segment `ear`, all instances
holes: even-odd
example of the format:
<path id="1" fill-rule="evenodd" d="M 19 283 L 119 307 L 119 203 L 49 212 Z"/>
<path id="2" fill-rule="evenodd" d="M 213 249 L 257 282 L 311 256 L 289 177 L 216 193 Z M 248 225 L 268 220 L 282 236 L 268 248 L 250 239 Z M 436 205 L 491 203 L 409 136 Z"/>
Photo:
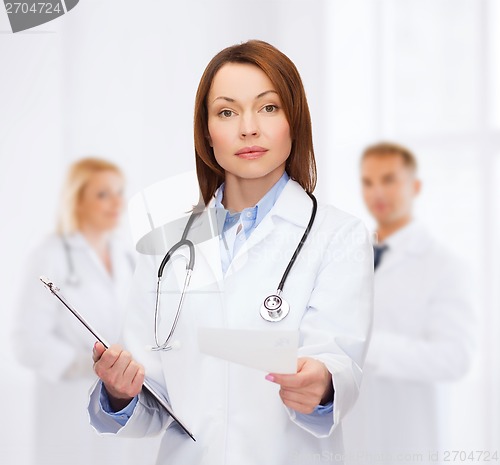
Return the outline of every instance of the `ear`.
<path id="1" fill-rule="evenodd" d="M 213 149 L 213 145 L 211 137 L 208 131 L 205 132 L 205 137 L 208 142 L 211 148 L 212 147 Z"/>
<path id="2" fill-rule="evenodd" d="M 204 136 L 207 141 L 212 148 L 213 148 L 213 144 L 212 139 L 209 132 L 208 127 L 205 127 L 203 133 L 204 131 Z"/>
<path id="3" fill-rule="evenodd" d="M 414 182 L 414 190 L 415 196 L 419 195 L 421 191 L 422 185 L 422 184 L 421 180 L 417 179 L 415 179 Z"/>

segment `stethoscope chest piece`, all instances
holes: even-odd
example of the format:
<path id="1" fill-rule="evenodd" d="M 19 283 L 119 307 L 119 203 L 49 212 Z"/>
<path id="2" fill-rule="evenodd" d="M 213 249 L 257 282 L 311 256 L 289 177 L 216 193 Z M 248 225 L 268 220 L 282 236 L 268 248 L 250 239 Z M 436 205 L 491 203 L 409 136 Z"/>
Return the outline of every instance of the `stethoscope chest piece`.
<path id="1" fill-rule="evenodd" d="M 284 319 L 288 315 L 290 308 L 288 303 L 277 294 L 273 294 L 265 298 L 260 310 L 260 314 L 264 320 L 271 322 L 278 322 Z"/>

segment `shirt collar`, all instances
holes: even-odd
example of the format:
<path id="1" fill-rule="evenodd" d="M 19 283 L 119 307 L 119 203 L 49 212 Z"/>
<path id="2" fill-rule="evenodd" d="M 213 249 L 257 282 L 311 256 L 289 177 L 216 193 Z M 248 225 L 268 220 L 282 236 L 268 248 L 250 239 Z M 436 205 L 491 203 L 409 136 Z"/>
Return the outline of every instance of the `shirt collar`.
<path id="1" fill-rule="evenodd" d="M 390 248 L 399 248 L 405 244 L 408 240 L 408 236 L 412 234 L 412 232 L 415 228 L 416 224 L 414 220 L 411 221 L 399 229 L 388 236 L 386 238 L 382 243 L 377 244 L 378 246 L 387 244 Z"/>
<path id="2" fill-rule="evenodd" d="M 285 171 L 281 177 L 259 201 L 255 206 L 246 208 L 241 212 L 231 213 L 224 208 L 222 201 L 225 184 L 224 182 L 216 192 L 215 201 L 215 208 L 218 209 L 220 208 L 226 211 L 225 222 L 222 230 L 226 230 L 230 228 L 239 221 L 243 215 L 242 219 L 245 224 L 245 229 L 256 228 L 262 220 L 272 208 L 290 178 L 286 171 Z"/>
<path id="3" fill-rule="evenodd" d="M 63 241 L 65 241 L 68 246 L 72 248 L 84 248 L 88 246 L 88 242 L 85 238 L 82 233 L 78 231 L 75 231 L 71 233 L 62 234 L 61 237 Z"/>
<path id="4" fill-rule="evenodd" d="M 389 249 L 396 250 L 404 250 L 409 253 L 414 254 L 420 254 L 427 248 L 429 241 L 424 227 L 419 221 L 412 219 L 409 223 L 386 238 L 380 245 L 387 244 Z"/>

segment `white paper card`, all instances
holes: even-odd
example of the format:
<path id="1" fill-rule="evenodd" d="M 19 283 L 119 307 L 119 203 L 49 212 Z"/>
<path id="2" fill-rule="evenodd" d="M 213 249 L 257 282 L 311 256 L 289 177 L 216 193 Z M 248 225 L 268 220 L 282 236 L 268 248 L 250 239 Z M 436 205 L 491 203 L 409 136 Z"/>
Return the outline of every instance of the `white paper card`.
<path id="1" fill-rule="evenodd" d="M 270 373 L 285 374 L 296 374 L 299 335 L 298 331 L 290 330 L 236 330 L 217 328 L 200 328 L 198 334 L 199 349 L 203 353 Z"/>

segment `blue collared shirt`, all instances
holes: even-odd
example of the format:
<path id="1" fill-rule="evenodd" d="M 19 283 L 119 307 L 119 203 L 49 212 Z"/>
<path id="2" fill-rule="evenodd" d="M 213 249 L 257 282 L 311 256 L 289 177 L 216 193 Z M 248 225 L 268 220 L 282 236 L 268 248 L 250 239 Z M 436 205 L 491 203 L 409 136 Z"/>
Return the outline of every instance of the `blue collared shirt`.
<path id="1" fill-rule="evenodd" d="M 215 207 L 217 210 L 222 209 L 226 214 L 221 234 L 221 261 L 223 273 L 225 274 L 232 260 L 243 244 L 257 227 L 272 208 L 290 178 L 285 171 L 280 178 L 255 206 L 246 208 L 240 212 L 236 212 L 232 213 L 225 209 L 222 203 L 225 185 L 224 182 L 216 192 Z"/>
<path id="2" fill-rule="evenodd" d="M 289 179 L 289 175 L 285 171 L 280 178 L 255 206 L 246 208 L 240 212 L 231 213 L 224 208 L 222 201 L 225 184 L 223 183 L 217 191 L 215 201 L 215 208 L 225 210 L 226 214 L 220 239 L 221 243 L 221 261 L 223 272 L 226 272 L 233 258 L 245 241 L 257 227 L 265 216 L 270 212 Z M 118 412 L 113 412 L 110 406 L 106 391 L 101 387 L 100 403 L 103 410 L 122 426 L 126 423 L 132 414 L 137 402 L 137 397 L 126 407 Z M 324 415 L 329 414 L 333 411 L 333 401 L 325 405 L 318 405 L 312 414 Z"/>

